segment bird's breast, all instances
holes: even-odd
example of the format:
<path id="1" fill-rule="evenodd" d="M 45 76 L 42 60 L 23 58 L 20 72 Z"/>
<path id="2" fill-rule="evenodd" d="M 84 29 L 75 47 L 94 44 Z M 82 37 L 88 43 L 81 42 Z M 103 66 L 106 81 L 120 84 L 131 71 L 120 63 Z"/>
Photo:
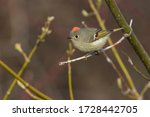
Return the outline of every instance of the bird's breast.
<path id="1" fill-rule="evenodd" d="M 77 40 L 74 40 L 73 38 L 72 42 L 74 46 L 74 47 L 83 52 L 91 52 L 96 51 L 102 49 L 104 45 L 105 45 L 107 41 L 109 36 L 105 36 L 107 37 L 104 37 L 100 39 L 96 40 L 92 42 L 85 42 Z"/>

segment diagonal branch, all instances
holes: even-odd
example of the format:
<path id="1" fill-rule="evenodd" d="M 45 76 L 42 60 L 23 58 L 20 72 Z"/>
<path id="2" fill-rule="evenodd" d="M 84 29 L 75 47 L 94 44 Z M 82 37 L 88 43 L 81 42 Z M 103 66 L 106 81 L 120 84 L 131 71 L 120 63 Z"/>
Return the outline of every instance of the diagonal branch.
<path id="1" fill-rule="evenodd" d="M 22 66 L 17 75 L 19 76 L 23 75 L 21 74 L 23 73 L 30 62 L 33 56 L 37 50 L 39 46 L 44 40 L 45 36 L 49 34 L 50 33 L 51 33 L 50 29 L 49 28 L 51 23 L 54 19 L 54 17 L 52 16 L 50 17 L 48 17 L 46 22 L 45 23 L 44 27 L 42 27 L 42 31 L 40 35 L 39 35 L 37 40 L 34 46 L 27 57 L 28 61 L 25 61 Z M 17 82 L 17 79 L 14 79 L 8 90 L 4 96 L 3 100 L 4 98 L 5 100 L 8 99 L 8 98 Z M 25 88 L 20 86 L 24 86 L 23 85 L 19 85 L 22 89 L 23 89 Z M 24 90 L 27 92 L 30 92 L 28 91 Z M 27 93 L 30 94 L 32 93 Z"/>
<path id="2" fill-rule="evenodd" d="M 33 87 L 28 83 L 25 81 L 17 74 L 9 67 L 2 61 L 0 59 L 0 66 L 2 67 L 12 75 L 16 80 L 20 82 L 28 89 L 33 92 L 38 96 L 43 99 L 53 99 L 49 97 L 44 94 Z"/>
<path id="3" fill-rule="evenodd" d="M 129 73 L 122 60 L 116 48 L 114 47 L 113 46 L 112 51 L 118 63 L 124 74 L 125 75 L 129 85 L 131 89 L 134 93 L 135 97 L 135 99 L 138 99 L 139 98 L 139 94 L 138 91 L 137 91 L 133 81 L 132 80 L 132 79 Z M 90 6 L 95 15 L 96 18 L 98 22 L 100 27 L 104 30 L 106 30 L 106 28 L 103 20 L 100 15 L 98 10 L 94 4 L 93 0 L 88 0 Z M 113 44 L 111 40 L 112 39 L 108 40 L 109 45 L 112 45 Z M 129 30 L 127 34 L 130 32 Z"/>
<path id="4" fill-rule="evenodd" d="M 140 59 L 143 63 L 148 72 L 150 73 L 150 58 L 149 56 L 139 41 L 133 31 L 132 33 L 128 39 L 129 42 L 139 57 Z M 127 22 L 124 17 L 117 5 L 115 0 L 105 0 L 105 1 L 107 4 L 111 12 L 119 26 L 124 28 L 124 30 L 126 33 L 130 32 L 130 28 L 127 23 Z"/>

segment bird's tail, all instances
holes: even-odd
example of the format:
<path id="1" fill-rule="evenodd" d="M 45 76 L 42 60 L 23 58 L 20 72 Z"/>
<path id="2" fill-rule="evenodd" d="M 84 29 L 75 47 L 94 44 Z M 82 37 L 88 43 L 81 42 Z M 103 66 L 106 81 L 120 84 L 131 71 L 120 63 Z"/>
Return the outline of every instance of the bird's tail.
<path id="1" fill-rule="evenodd" d="M 116 32 L 122 30 L 124 28 L 115 28 L 117 29 L 107 30 L 99 30 L 101 29 L 97 30 L 96 35 L 97 35 L 97 39 L 104 37 L 108 35 L 110 35 L 114 32 Z"/>

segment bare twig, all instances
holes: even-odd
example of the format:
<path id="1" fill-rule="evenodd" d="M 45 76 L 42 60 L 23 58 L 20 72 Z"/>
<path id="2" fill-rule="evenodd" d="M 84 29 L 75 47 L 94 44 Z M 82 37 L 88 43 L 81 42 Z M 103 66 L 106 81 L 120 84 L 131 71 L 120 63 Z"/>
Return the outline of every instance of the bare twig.
<path id="1" fill-rule="evenodd" d="M 92 56 L 92 54 L 87 54 L 89 55 L 85 55 L 81 57 L 80 57 L 70 60 L 65 61 L 63 62 L 59 62 L 59 64 L 60 66 L 66 64 L 78 61 L 84 59 L 86 59 Z"/>
<path id="2" fill-rule="evenodd" d="M 145 93 L 150 87 L 150 80 L 144 87 L 142 90 L 140 95 L 142 96 L 140 97 L 143 97 Z"/>
<path id="3" fill-rule="evenodd" d="M 46 22 L 45 23 L 44 27 L 42 27 L 42 31 L 40 35 L 39 35 L 37 40 L 34 46 L 30 52 L 28 56 L 26 56 L 27 59 L 22 66 L 17 75 L 20 76 L 21 76 L 21 75 L 24 71 L 30 62 L 33 56 L 40 44 L 41 43 L 44 41 L 46 35 L 50 34 L 51 32 L 51 30 L 49 28 L 51 23 L 54 19 L 54 17 L 52 16 L 50 17 L 48 17 Z M 5 100 L 8 99 L 9 95 L 10 95 L 12 90 L 13 90 L 14 87 L 17 82 L 17 79 L 14 79 L 12 83 L 4 96 L 3 100 L 4 98 Z M 31 92 L 30 91 L 27 91 L 28 89 L 25 90 L 32 98 Z M 18 85 L 23 89 L 24 89 L 23 84 L 22 85 Z M 21 49 L 20 46 L 19 48 Z M 29 93 L 27 92 L 29 92 L 31 93 Z M 18 50 L 18 47 L 17 48 Z M 22 50 L 21 51 L 22 53 Z"/>
<path id="4" fill-rule="evenodd" d="M 117 82 L 118 86 L 122 93 L 123 94 L 131 98 L 131 96 L 134 100 L 135 98 L 135 97 L 131 95 L 131 90 L 129 86 L 125 81 L 123 77 L 118 69 L 111 59 L 109 58 L 105 52 L 103 52 L 106 59 L 108 63 L 112 65 L 113 69 L 115 70 L 118 75 Z"/>
<path id="5" fill-rule="evenodd" d="M 124 54 L 128 57 L 128 61 L 135 71 L 141 76 L 143 77 L 141 78 L 145 78 L 143 79 L 150 81 L 150 78 L 141 72 L 134 64 L 131 58 L 125 53 Z"/>

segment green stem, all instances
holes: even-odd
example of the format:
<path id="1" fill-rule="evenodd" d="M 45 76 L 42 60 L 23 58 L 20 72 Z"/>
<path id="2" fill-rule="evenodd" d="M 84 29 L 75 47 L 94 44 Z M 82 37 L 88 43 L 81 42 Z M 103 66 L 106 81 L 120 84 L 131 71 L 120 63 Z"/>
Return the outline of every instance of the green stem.
<path id="1" fill-rule="evenodd" d="M 28 57 L 29 60 L 29 61 L 27 61 L 25 61 L 18 73 L 17 75 L 20 76 L 21 76 L 21 75 L 24 71 L 28 65 L 29 63 L 30 60 L 31 61 L 32 56 L 33 56 L 36 51 L 39 44 L 40 43 L 36 43 L 32 50 L 31 51 Z M 14 79 L 7 92 L 10 92 L 5 94 L 3 99 L 5 100 L 9 98 L 8 97 L 12 91 L 17 82 L 17 81 L 18 80 Z M 39 41 L 38 40 L 38 42 L 39 42 Z"/>
<path id="2" fill-rule="evenodd" d="M 140 42 L 138 40 L 136 36 L 132 30 L 132 33 L 128 39 L 129 42 L 132 46 L 135 51 L 139 57 L 140 59 L 143 63 L 148 72 L 150 73 L 150 58 L 146 51 L 144 49 Z M 105 0 L 110 10 L 116 21 L 120 27 L 123 27 L 125 32 L 128 33 L 131 31 L 130 27 L 129 27 L 127 22 L 124 17 L 117 5 L 115 0 Z"/>
<path id="3" fill-rule="evenodd" d="M 72 72 L 71 63 L 68 63 L 68 81 L 69 91 L 69 95 L 71 100 L 74 100 L 73 90 L 72 85 Z M 66 51 L 68 58 L 68 62 L 71 58 L 71 57 L 73 54 L 75 50 L 73 47 L 71 41 L 68 45 L 68 49 Z"/>
<path id="4" fill-rule="evenodd" d="M 116 48 L 114 47 L 112 47 L 112 51 L 118 63 L 126 77 L 129 84 L 132 90 L 134 90 L 136 100 L 139 96 L 139 93 L 137 91 L 130 75 L 123 62 Z M 98 22 L 100 26 L 103 30 L 106 30 L 106 28 L 104 24 L 104 22 L 99 14 L 99 13 L 95 6 L 93 2 L 93 0 L 88 0 L 89 2 L 89 4 L 95 15 Z M 110 38 L 108 41 L 109 45 L 112 45 L 113 44 Z"/>
<path id="5" fill-rule="evenodd" d="M 150 81 L 146 84 L 145 85 L 141 92 L 141 97 L 143 97 L 145 93 L 150 87 Z"/>
<path id="6" fill-rule="evenodd" d="M 25 81 L 17 74 L 9 67 L 2 61 L 0 59 L 0 66 L 1 66 L 12 75 L 15 79 L 19 81 L 27 88 L 33 92 L 38 96 L 42 98 L 43 99 L 53 99 L 49 97 L 44 94 L 36 89 Z"/>
<path id="7" fill-rule="evenodd" d="M 47 21 L 45 22 L 45 26 L 43 28 L 46 30 L 42 31 L 42 32 L 38 37 L 37 41 L 29 54 L 27 58 L 28 58 L 29 61 L 25 61 L 18 73 L 18 74 L 16 75 L 21 76 L 24 71 L 28 65 L 36 51 L 41 42 L 43 41 L 45 37 L 48 33 L 49 30 L 48 30 L 52 20 L 55 18 L 53 17 L 48 17 Z M 6 94 L 5 94 L 3 99 L 5 100 L 9 98 L 8 97 L 12 91 L 17 82 L 17 81 L 15 78 L 14 80 L 10 86 Z"/>
<path id="8" fill-rule="evenodd" d="M 69 91 L 70 99 L 73 100 L 74 100 L 73 90 L 72 85 L 72 76 L 71 67 L 71 63 L 68 63 L 68 81 Z M 68 57 L 68 60 L 70 60 L 70 57 Z"/>

